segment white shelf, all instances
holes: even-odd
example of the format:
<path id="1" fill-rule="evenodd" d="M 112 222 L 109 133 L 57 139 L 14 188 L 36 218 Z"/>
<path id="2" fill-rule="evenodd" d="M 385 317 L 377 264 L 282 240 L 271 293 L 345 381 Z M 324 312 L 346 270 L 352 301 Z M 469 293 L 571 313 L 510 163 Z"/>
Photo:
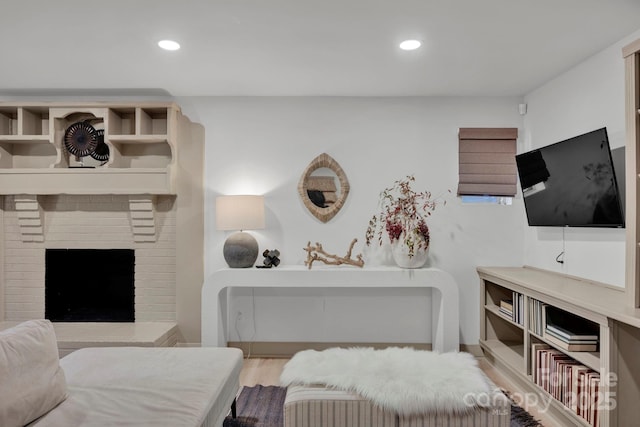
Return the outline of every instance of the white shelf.
<path id="1" fill-rule="evenodd" d="M 499 310 L 499 307 L 493 304 L 487 304 L 486 303 L 485 308 L 487 311 L 492 313 L 516 327 L 520 329 L 524 329 L 524 326 L 518 323 L 513 321 L 512 318 L 508 317 Z"/>
<path id="2" fill-rule="evenodd" d="M 489 352 L 503 363 L 520 372 L 522 372 L 524 367 L 524 345 L 522 342 L 508 341 L 503 341 L 496 339 L 492 339 L 488 340 L 481 340 L 480 345 L 485 351 Z"/>

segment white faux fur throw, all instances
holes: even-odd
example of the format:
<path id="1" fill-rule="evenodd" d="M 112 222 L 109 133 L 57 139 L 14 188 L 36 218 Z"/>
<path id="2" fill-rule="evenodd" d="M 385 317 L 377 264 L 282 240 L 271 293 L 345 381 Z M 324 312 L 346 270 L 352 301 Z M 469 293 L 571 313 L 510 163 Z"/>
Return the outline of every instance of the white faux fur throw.
<path id="1" fill-rule="evenodd" d="M 477 406 L 490 406 L 490 395 L 493 387 L 478 366 L 474 356 L 463 352 L 441 353 L 394 347 L 376 351 L 372 348 L 333 348 L 322 351 L 307 350 L 297 353 L 284 367 L 280 380 L 282 386 L 323 384 L 331 388 L 354 392 L 368 399 L 381 408 L 394 411 L 402 415 L 409 415 L 435 411 L 460 413 L 472 410 Z"/>

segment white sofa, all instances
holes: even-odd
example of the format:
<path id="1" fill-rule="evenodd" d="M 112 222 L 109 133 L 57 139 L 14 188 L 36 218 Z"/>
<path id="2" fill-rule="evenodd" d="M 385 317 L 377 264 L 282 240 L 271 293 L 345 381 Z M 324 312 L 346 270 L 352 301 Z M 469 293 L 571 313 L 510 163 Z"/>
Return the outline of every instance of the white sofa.
<path id="1" fill-rule="evenodd" d="M 32 320 L 0 332 L 0 423 L 3 427 L 23 426 L 36 427 L 71 426 L 93 427 L 146 425 L 174 427 L 220 427 L 239 390 L 239 375 L 242 365 L 242 351 L 229 348 L 157 348 L 123 347 L 80 349 L 59 360 L 53 325 L 47 320 Z"/>

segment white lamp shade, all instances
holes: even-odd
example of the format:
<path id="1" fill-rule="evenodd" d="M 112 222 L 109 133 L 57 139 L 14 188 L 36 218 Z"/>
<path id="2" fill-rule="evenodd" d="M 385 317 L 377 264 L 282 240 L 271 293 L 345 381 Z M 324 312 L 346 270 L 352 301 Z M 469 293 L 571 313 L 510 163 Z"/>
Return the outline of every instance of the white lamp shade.
<path id="1" fill-rule="evenodd" d="M 242 230 L 261 229 L 265 227 L 264 200 L 264 196 L 252 195 L 233 195 L 231 196 L 220 196 L 216 198 L 216 228 L 219 230 Z"/>

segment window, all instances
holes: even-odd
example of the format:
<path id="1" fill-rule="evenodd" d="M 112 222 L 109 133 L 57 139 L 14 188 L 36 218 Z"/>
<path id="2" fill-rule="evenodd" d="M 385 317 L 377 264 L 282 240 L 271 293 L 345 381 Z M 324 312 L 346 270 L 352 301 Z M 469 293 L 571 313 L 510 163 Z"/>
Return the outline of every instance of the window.
<path id="1" fill-rule="evenodd" d="M 506 205 L 512 205 L 513 197 L 497 196 L 463 195 L 460 198 L 463 204 L 483 204 Z"/>
<path id="2" fill-rule="evenodd" d="M 517 172 L 515 159 L 518 128 L 459 128 L 459 178 L 458 195 L 501 196 L 515 196 L 517 191 Z"/>

